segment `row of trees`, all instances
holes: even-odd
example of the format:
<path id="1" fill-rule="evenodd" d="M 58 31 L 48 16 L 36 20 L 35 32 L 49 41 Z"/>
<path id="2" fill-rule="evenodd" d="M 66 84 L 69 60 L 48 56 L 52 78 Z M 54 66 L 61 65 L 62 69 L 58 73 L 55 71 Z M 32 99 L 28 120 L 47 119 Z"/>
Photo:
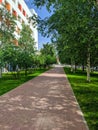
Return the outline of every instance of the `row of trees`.
<path id="1" fill-rule="evenodd" d="M 22 30 L 20 31 L 20 35 L 18 40 L 18 44 L 20 45 L 16 46 L 14 43 L 15 41 L 15 37 L 16 25 L 17 25 L 15 21 L 16 21 L 15 17 L 8 12 L 5 8 L 1 8 L 0 11 L 0 77 L 2 77 L 2 68 L 7 68 L 7 70 L 14 71 L 20 72 L 19 71 L 19 70 L 24 69 L 25 71 L 25 75 L 27 75 L 27 72 L 28 68 L 40 67 L 44 67 L 48 66 L 53 63 L 56 62 L 55 56 L 55 52 L 53 49 L 53 45 L 49 44 L 44 45 L 43 49 L 39 52 L 36 50 L 35 45 L 34 39 L 32 38 L 32 34 L 31 30 L 28 25 L 23 24 L 22 26 Z M 46 48 L 48 50 L 45 52 Z"/>
<path id="2" fill-rule="evenodd" d="M 72 65 L 72 71 L 73 69 L 73 65 L 76 66 L 76 65 L 81 66 L 82 66 L 83 70 L 86 65 L 87 75 L 87 81 L 90 81 L 90 68 L 93 66 L 98 66 L 98 8 L 97 1 L 95 0 L 71 0 L 73 1 L 67 0 L 68 1 L 62 0 L 44 0 L 39 2 L 39 1 L 34 0 L 34 4 L 38 7 L 41 7 L 45 5 L 47 8 L 47 10 L 51 12 L 51 8 L 53 13 L 49 18 L 45 18 L 44 20 L 39 20 L 39 28 L 41 32 L 44 36 L 51 36 L 52 42 L 56 43 L 57 48 L 59 57 L 61 62 L 63 63 L 67 63 Z"/>

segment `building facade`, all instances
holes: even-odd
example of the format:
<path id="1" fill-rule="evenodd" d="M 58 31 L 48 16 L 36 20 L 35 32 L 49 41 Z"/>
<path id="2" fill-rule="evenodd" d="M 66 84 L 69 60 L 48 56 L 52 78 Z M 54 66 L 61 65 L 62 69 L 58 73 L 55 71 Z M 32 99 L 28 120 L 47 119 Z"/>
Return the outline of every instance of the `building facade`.
<path id="1" fill-rule="evenodd" d="M 25 0 L 0 0 L 0 8 L 4 7 L 3 6 L 4 5 L 6 6 L 4 6 L 9 12 L 10 10 L 10 13 L 14 15 L 16 18 L 16 20 L 15 20 L 17 24 L 15 34 L 15 44 L 18 45 L 18 40 L 20 36 L 21 35 L 19 35 L 22 28 L 22 23 L 25 23 L 26 25 L 30 25 L 29 26 L 32 31 L 32 36 L 34 39 L 36 44 L 35 46 L 37 50 L 38 48 L 38 33 L 37 26 L 36 28 L 33 24 L 33 20 L 31 19 L 30 21 L 30 17 L 32 17 L 34 15 L 38 16 L 37 15 L 33 8 L 32 10 L 29 9 L 24 1 Z"/>

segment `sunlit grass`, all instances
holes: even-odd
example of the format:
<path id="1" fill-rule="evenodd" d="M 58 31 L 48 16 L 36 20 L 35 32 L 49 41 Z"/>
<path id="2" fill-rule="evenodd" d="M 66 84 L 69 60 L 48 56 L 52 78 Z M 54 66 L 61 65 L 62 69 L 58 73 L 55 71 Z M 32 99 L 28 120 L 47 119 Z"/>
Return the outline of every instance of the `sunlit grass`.
<path id="1" fill-rule="evenodd" d="M 75 73 L 70 72 L 70 69 L 68 68 L 64 68 L 65 71 L 70 82 L 76 97 L 82 110 L 84 114 L 85 119 L 87 120 L 87 124 L 88 124 L 90 130 L 98 130 L 98 72 L 94 73 L 91 74 L 91 81 L 89 84 L 86 80 L 86 72 L 78 71 Z"/>
<path id="2" fill-rule="evenodd" d="M 2 95 L 7 92 L 17 87 L 23 83 L 39 75 L 45 71 L 47 70 L 45 69 L 37 69 L 39 70 L 34 70 L 33 73 L 31 73 L 26 76 L 25 77 L 23 70 L 20 74 L 20 78 L 16 79 L 18 78 L 15 79 L 14 77 L 14 73 L 12 76 L 12 73 L 8 72 L 10 73 L 7 73 L 3 74 L 2 78 L 0 80 L 0 95 Z"/>

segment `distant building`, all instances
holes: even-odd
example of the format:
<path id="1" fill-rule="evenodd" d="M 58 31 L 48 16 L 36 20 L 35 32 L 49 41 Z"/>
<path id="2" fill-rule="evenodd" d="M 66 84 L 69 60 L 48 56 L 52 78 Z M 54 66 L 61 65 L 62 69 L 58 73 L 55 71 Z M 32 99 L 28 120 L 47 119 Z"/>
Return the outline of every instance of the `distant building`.
<path id="1" fill-rule="evenodd" d="M 31 10 L 29 9 L 24 1 L 25 0 L 0 0 L 0 8 L 4 7 L 2 6 L 5 5 L 5 8 L 12 14 L 16 17 L 16 22 L 17 24 L 15 34 L 15 44 L 18 45 L 18 40 L 20 36 L 20 31 L 22 28 L 22 23 L 25 23 L 26 25 L 30 25 L 29 26 L 32 31 L 32 37 L 34 38 L 36 45 L 35 44 L 37 50 L 38 48 L 38 34 L 37 27 L 34 27 L 32 19 L 30 19 L 32 20 L 28 19 L 34 15 L 37 15 L 35 11 L 34 10 L 34 9 Z"/>

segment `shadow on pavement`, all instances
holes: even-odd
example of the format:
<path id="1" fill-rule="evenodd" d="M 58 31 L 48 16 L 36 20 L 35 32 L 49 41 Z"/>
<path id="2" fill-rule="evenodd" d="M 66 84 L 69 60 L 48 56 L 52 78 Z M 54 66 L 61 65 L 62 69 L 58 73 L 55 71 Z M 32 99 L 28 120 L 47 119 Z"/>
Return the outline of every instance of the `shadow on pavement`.
<path id="1" fill-rule="evenodd" d="M 6 94 L 0 97 L 0 130 L 88 130 L 84 119 L 83 118 L 82 112 L 81 112 L 74 96 L 72 90 L 68 81 L 66 77 L 65 76 L 63 69 L 59 67 L 60 68 L 55 68 L 35 78 Z"/>

